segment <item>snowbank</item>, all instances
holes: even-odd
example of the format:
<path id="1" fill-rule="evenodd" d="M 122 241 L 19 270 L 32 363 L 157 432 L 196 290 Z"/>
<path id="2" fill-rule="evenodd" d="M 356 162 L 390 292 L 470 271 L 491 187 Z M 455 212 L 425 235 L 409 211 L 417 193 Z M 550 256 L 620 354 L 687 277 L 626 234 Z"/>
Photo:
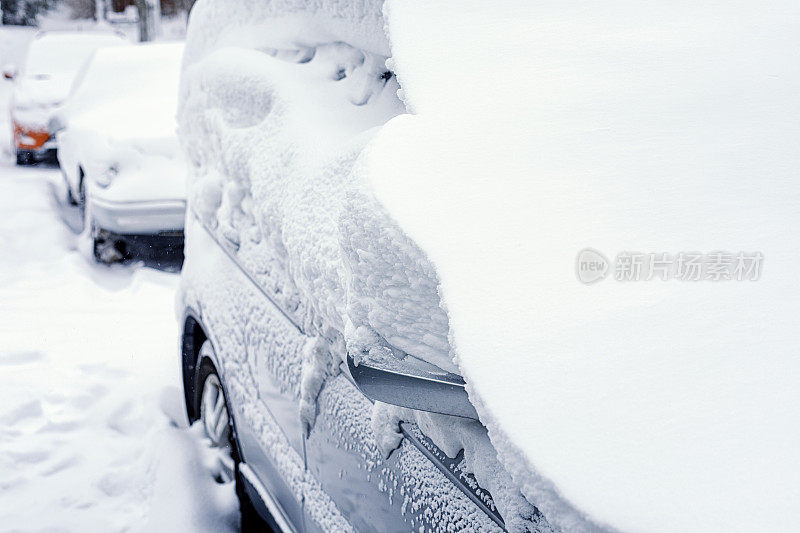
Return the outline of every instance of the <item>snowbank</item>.
<path id="1" fill-rule="evenodd" d="M 769 9 L 746 2 L 674 2 L 664 5 L 499 2 L 430 2 L 390 1 L 386 11 L 394 67 L 412 115 L 401 115 L 384 126 L 362 156 L 361 175 L 370 180 L 381 203 L 435 265 L 450 322 L 450 337 L 473 398 L 502 459 L 529 498 L 556 524 L 568 529 L 591 529 L 600 524 L 625 530 L 775 531 L 792 529 L 799 518 L 800 406 L 796 385 L 800 369 L 796 345 L 800 299 L 795 276 L 800 260 L 795 229 L 800 221 L 800 107 L 796 96 L 800 87 L 800 11 L 794 2 L 774 2 Z M 759 251 L 765 256 L 761 279 L 755 282 L 618 282 L 610 279 L 588 287 L 575 278 L 575 257 L 588 246 L 612 256 L 620 252 Z"/>

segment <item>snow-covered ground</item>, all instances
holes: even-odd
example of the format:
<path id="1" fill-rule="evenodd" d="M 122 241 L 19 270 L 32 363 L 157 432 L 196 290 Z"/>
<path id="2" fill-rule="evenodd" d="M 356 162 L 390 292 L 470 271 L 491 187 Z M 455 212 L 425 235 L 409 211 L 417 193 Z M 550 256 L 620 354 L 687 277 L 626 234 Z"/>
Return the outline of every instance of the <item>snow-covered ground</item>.
<path id="1" fill-rule="evenodd" d="M 186 430 L 180 387 L 178 348 L 178 324 L 173 312 L 177 275 L 137 266 L 108 268 L 91 263 L 78 250 L 79 216 L 57 200 L 63 197 L 60 170 L 46 167 L 22 168 L 13 165 L 10 150 L 7 103 L 11 85 L 3 81 L 0 90 L 0 336 L 0 531 L 222 531 L 235 529 L 237 505 L 232 487 L 216 485 L 202 468 L 204 444 L 196 429 Z M 20 61 L 33 30 L 0 28 L 0 60 Z"/>

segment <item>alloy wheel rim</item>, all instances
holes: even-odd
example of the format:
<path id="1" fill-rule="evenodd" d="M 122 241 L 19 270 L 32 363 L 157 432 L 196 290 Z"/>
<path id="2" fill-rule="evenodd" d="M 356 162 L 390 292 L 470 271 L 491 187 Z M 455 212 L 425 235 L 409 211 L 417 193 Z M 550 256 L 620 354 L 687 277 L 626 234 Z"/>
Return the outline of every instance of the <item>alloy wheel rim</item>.
<path id="1" fill-rule="evenodd" d="M 210 374 L 204 382 L 201 400 L 201 419 L 206 436 L 210 443 L 210 447 L 214 456 L 213 473 L 218 482 L 225 483 L 232 481 L 234 476 L 234 463 L 232 455 L 230 432 L 230 421 L 223 391 L 218 377 L 214 374 Z"/>

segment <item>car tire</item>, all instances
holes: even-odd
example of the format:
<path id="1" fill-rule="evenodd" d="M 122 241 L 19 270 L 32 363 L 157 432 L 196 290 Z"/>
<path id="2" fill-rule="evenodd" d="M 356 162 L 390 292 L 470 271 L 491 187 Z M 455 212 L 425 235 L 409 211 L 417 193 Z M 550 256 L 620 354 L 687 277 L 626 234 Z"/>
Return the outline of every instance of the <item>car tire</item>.
<path id="1" fill-rule="evenodd" d="M 76 203 L 80 211 L 81 217 L 83 220 L 83 231 L 88 234 L 90 241 L 91 239 L 92 254 L 95 261 L 99 262 L 101 261 L 97 239 L 95 233 L 94 223 L 87 208 L 87 200 L 85 187 L 83 177 L 81 177 L 79 184 L 78 199 Z"/>
<path id="2" fill-rule="evenodd" d="M 91 243 L 93 259 L 97 262 L 109 265 L 122 262 L 127 258 L 126 251 L 122 242 L 118 242 L 112 239 L 105 238 L 106 232 L 98 231 L 87 205 L 87 195 L 85 185 L 85 180 L 82 176 L 79 185 L 79 198 L 77 204 L 80 210 L 83 219 L 84 227 L 83 231 L 88 233 Z"/>
<path id="3" fill-rule="evenodd" d="M 232 465 L 232 471 L 228 480 L 225 475 L 215 475 L 215 479 L 219 482 L 235 482 L 235 490 L 240 506 L 240 524 L 242 533 L 273 532 L 272 528 L 260 516 L 245 489 L 244 481 L 239 469 L 241 462 L 236 434 L 234 426 L 222 381 L 212 361 L 213 349 L 209 341 L 205 341 L 200 350 L 194 389 L 194 411 L 203 427 L 206 436 L 214 447 L 224 448 L 219 452 L 225 454 L 224 447 L 228 448 Z M 220 411 L 219 404 L 212 406 L 211 401 L 222 400 L 226 427 L 223 431 L 213 431 L 209 426 L 219 427 L 224 421 L 219 419 L 211 419 L 207 414 L 212 407 L 216 407 L 215 411 Z M 217 391 L 209 390 L 213 388 Z"/>
<path id="4" fill-rule="evenodd" d="M 235 488 L 237 497 L 240 505 L 240 531 L 243 533 L 273 533 L 273 530 L 268 523 L 264 521 L 258 513 L 254 505 L 245 490 L 245 483 L 239 469 L 239 461 L 236 465 Z"/>
<path id="5" fill-rule="evenodd" d="M 33 164 L 33 156 L 30 152 L 21 150 L 16 150 L 16 164 L 20 166 L 29 166 Z"/>
<path id="6" fill-rule="evenodd" d="M 73 190 L 66 175 L 62 170 L 62 177 L 64 182 L 65 198 L 65 204 L 69 205 L 74 207 L 79 205 L 79 200 L 76 199 Z"/>

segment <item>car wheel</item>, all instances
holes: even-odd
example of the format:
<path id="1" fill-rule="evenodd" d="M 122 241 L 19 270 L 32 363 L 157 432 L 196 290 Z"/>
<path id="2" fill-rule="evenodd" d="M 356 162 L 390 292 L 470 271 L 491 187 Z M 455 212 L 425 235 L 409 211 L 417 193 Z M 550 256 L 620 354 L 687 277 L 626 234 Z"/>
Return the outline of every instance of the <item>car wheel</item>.
<path id="1" fill-rule="evenodd" d="M 124 246 L 113 239 L 107 238 L 108 234 L 97 227 L 92 216 L 87 204 L 87 195 L 83 177 L 82 176 L 79 185 L 79 193 L 78 206 L 81 212 L 84 224 L 84 232 L 86 232 L 91 240 L 92 253 L 95 261 L 109 265 L 123 261 L 126 257 Z"/>
<path id="2" fill-rule="evenodd" d="M 241 531 L 245 533 L 254 532 L 271 532 L 271 528 L 259 515 L 244 488 L 244 482 L 239 469 L 240 461 L 234 428 L 221 379 L 211 360 L 213 352 L 210 342 L 206 341 L 201 348 L 195 388 L 195 410 L 215 456 L 212 474 L 217 483 L 235 483 L 235 491 L 240 504 L 241 520 Z"/>
<path id="3" fill-rule="evenodd" d="M 221 382 L 218 375 L 209 361 L 205 360 L 201 369 L 200 380 L 202 384 L 200 391 L 200 418 L 205 434 L 215 455 L 214 460 L 213 474 L 218 483 L 228 483 L 234 480 L 235 473 L 234 446 L 233 434 L 227 405 Z"/>
<path id="4" fill-rule="evenodd" d="M 83 230 L 88 236 L 91 241 L 92 252 L 93 256 L 96 261 L 101 261 L 94 223 L 87 207 L 87 201 L 84 181 L 81 177 L 78 187 L 79 187 L 77 205 L 80 211 L 81 217 L 83 220 Z"/>
<path id="5" fill-rule="evenodd" d="M 62 170 L 62 177 L 64 182 L 65 198 L 65 203 L 72 206 L 79 206 L 79 201 L 75 197 L 74 193 L 67 177 L 65 173 Z"/>
<path id="6" fill-rule="evenodd" d="M 81 214 L 83 220 L 85 225 L 88 223 L 88 216 L 86 205 L 86 193 L 83 174 L 82 175 L 82 171 L 79 178 L 78 189 L 78 197 L 76 202 Z M 86 227 L 83 229 L 87 229 Z"/>
<path id="7" fill-rule="evenodd" d="M 30 152 L 18 150 L 16 153 L 16 164 L 22 166 L 28 166 L 34 163 L 33 156 Z"/>

